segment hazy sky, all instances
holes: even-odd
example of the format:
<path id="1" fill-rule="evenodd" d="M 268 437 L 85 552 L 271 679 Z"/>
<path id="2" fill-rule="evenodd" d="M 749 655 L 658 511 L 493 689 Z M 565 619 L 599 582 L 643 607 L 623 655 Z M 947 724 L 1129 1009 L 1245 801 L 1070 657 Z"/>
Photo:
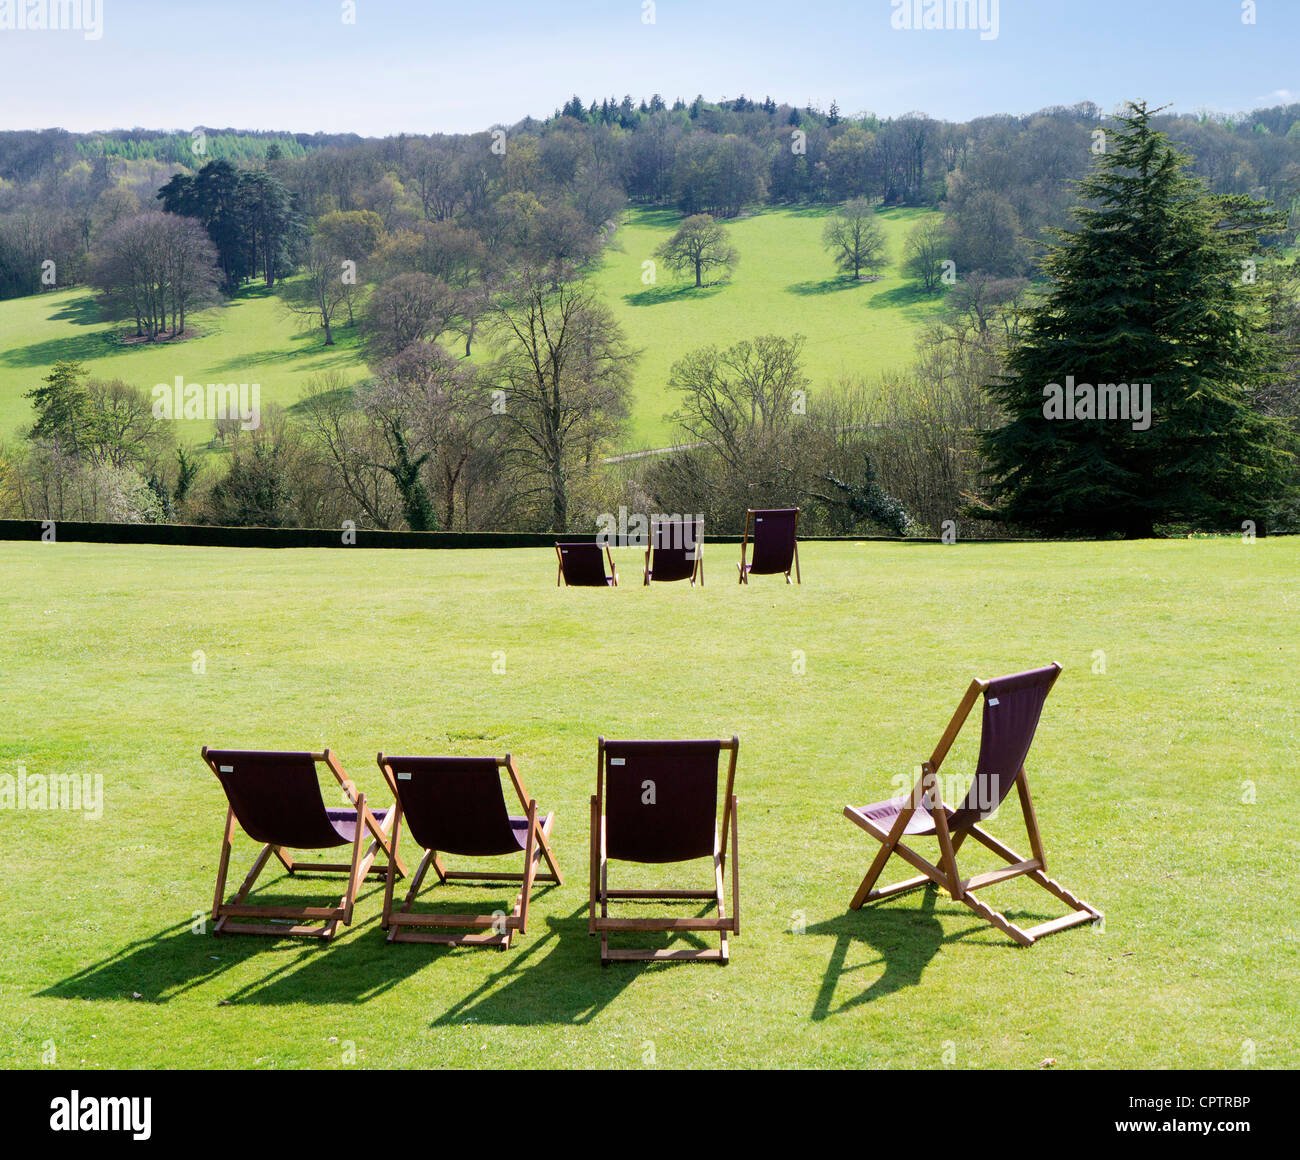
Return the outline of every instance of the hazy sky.
<path id="1" fill-rule="evenodd" d="M 13 28 L 25 12 L 59 7 L 58 0 L 0 0 L 0 128 L 62 127 L 78 131 L 119 127 L 187 129 L 197 126 L 362 133 L 469 131 L 551 113 L 570 95 L 684 98 L 748 96 L 890 115 L 917 109 L 948 120 L 1093 100 L 1107 110 L 1138 97 L 1188 113 L 1203 108 L 1231 111 L 1300 100 L 1300 0 L 1256 0 L 1254 25 L 1243 23 L 1243 0 L 976 0 L 997 12 L 996 38 L 970 30 L 899 30 L 891 25 L 899 0 L 512 0 L 215 0 L 65 0 L 86 10 L 91 33 Z"/>

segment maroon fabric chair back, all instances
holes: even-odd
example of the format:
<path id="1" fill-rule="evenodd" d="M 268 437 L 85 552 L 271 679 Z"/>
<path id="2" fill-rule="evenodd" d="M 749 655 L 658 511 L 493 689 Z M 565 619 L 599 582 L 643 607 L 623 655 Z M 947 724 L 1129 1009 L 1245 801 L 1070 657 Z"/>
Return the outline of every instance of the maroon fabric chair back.
<path id="1" fill-rule="evenodd" d="M 694 575 L 702 528 L 699 520 L 655 523 L 652 528 L 651 537 L 652 554 L 651 559 L 651 578 L 654 582 L 688 580 Z"/>
<path id="2" fill-rule="evenodd" d="M 752 554 L 749 571 L 754 574 L 786 574 L 793 566 L 799 508 L 756 511 L 752 511 Z"/>
<path id="3" fill-rule="evenodd" d="M 603 765 L 607 855 L 611 858 L 644 863 L 678 862 L 713 855 L 717 828 L 718 765 L 721 743 L 713 741 L 605 741 Z"/>
<path id="4" fill-rule="evenodd" d="M 974 778 L 965 800 L 949 820 L 949 829 L 968 828 L 992 814 L 1010 791 L 1031 747 L 1044 703 L 1061 669 L 1054 665 L 994 679 L 985 690 L 980 751 Z"/>
<path id="5" fill-rule="evenodd" d="M 406 827 L 422 848 L 473 857 L 516 853 L 522 848 L 510 821 L 503 793 L 498 763 L 495 758 L 461 757 L 385 757 L 384 762 L 392 769 Z"/>
<path id="6" fill-rule="evenodd" d="M 337 829 L 328 816 L 321 793 L 314 758 L 310 753 L 261 751 L 236 751 L 208 749 L 206 755 L 223 787 L 236 819 L 247 834 L 256 841 L 293 849 L 323 849 L 342 845 L 351 840 Z"/>
<path id="7" fill-rule="evenodd" d="M 560 553 L 563 574 L 566 586 L 590 586 L 609 587 L 609 579 L 606 574 L 603 548 L 595 542 L 572 543 L 557 543 L 556 547 Z"/>

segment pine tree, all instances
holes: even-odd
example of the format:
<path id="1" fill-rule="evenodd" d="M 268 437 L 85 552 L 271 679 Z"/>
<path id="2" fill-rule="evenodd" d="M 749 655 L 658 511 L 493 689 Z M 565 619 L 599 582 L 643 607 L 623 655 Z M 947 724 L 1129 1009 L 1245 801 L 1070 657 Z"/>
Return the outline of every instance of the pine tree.
<path id="1" fill-rule="evenodd" d="M 1154 111 L 1131 103 L 1093 171 L 1080 185 L 1075 232 L 1060 230 L 1044 264 L 1052 286 L 1028 315 L 1026 331 L 1007 359 L 1008 373 L 989 389 L 1008 417 L 1004 426 L 983 436 L 990 477 L 993 518 L 1055 534 L 1151 536 L 1162 523 L 1221 529 L 1263 520 L 1286 492 L 1292 440 L 1283 422 L 1261 415 L 1250 403 L 1261 382 L 1273 375 L 1272 352 L 1253 281 L 1244 275 L 1264 233 L 1280 225 L 1265 203 L 1242 196 L 1210 195 L 1201 181 L 1187 173 L 1188 159 L 1149 124 Z M 1128 383 L 1129 417 L 1095 417 L 1104 397 L 1117 403 L 1118 395 L 1101 387 Z M 1147 418 L 1137 415 L 1142 384 L 1150 384 Z M 1077 418 L 1057 405 L 1078 402 Z"/>
<path id="2" fill-rule="evenodd" d="M 83 381 L 89 373 L 82 364 L 72 360 L 57 360 L 43 381 L 44 385 L 27 392 L 24 397 L 30 399 L 38 417 L 27 435 L 31 440 L 48 440 L 65 453 L 76 455 L 89 434 L 88 400 Z"/>

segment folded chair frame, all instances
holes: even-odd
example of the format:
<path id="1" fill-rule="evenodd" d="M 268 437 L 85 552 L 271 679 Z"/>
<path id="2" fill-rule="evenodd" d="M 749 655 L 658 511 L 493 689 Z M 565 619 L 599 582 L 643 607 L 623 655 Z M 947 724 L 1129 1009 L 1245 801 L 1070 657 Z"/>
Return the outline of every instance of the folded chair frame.
<path id="1" fill-rule="evenodd" d="M 880 901 L 932 883 L 1023 947 L 1032 945 L 1040 938 L 1071 927 L 1102 920 L 1102 913 L 1047 876 L 1047 864 L 1025 770 L 1021 764 L 1015 781 L 1032 857 L 1026 858 L 990 835 L 978 823 L 951 834 L 937 773 L 971 711 L 991 682 L 973 680 L 930 759 L 923 766 L 906 804 L 888 831 L 851 805 L 843 808 L 846 817 L 879 841 L 882 845 L 849 905 L 858 910 L 866 903 Z M 1023 875 L 1071 908 L 1067 915 L 1024 929 L 978 898 L 974 892 Z M 939 848 L 939 865 L 935 865 L 901 842 L 910 818 L 925 805 L 934 821 Z M 1004 867 L 962 879 L 955 859 L 968 834 L 1008 864 Z M 893 853 L 922 873 L 877 890 L 875 884 Z"/>
<path id="2" fill-rule="evenodd" d="M 515 931 L 525 935 L 531 891 L 536 882 L 563 884 L 563 877 L 550 842 L 554 821 L 554 813 L 539 820 L 536 800 L 528 797 L 520 774 L 510 754 L 497 760 L 498 767 L 505 770 L 528 820 L 523 872 L 460 871 L 447 869 L 436 850 L 426 850 L 400 906 L 394 910 L 394 877 L 390 872 L 386 877 L 382 927 L 388 931 L 387 942 L 412 942 L 491 947 L 504 951 L 510 947 Z M 496 882 L 520 882 L 521 886 L 510 914 L 448 914 L 414 913 L 412 909 L 429 868 L 433 868 L 441 885 L 457 881 L 485 883 Z M 394 857 L 398 849 L 402 808 L 395 775 L 382 752 L 376 760 L 395 797 L 393 841 Z M 538 864 L 544 858 L 551 872 L 538 874 Z"/>
<path id="3" fill-rule="evenodd" d="M 730 752 L 721 827 L 715 832 L 713 858 L 714 888 L 710 890 L 609 889 L 603 793 L 605 738 L 598 740 L 598 793 L 591 797 L 591 847 L 589 913 L 589 934 L 599 934 L 602 967 L 617 961 L 683 960 L 729 962 L 728 933 L 739 935 L 738 804 L 733 791 L 739 739 L 733 736 L 730 741 L 721 741 L 721 750 Z M 715 948 L 611 949 L 608 944 L 608 933 L 629 931 L 718 932 L 721 944 Z M 692 900 L 711 901 L 716 905 L 717 917 L 659 918 L 613 918 L 608 915 L 610 902 L 688 901 Z M 725 881 L 730 876 L 731 914 L 726 914 Z M 728 855 L 731 860 L 729 876 L 727 866 Z"/>
<path id="4" fill-rule="evenodd" d="M 297 863 L 285 847 L 265 842 L 242 883 L 229 900 L 223 901 L 234 837 L 238 823 L 233 808 L 228 806 L 212 908 L 213 934 L 246 934 L 332 938 L 340 923 L 350 925 L 357 893 L 367 876 L 406 873 L 396 856 L 396 844 L 389 841 L 396 816 L 390 810 L 381 822 L 367 806 L 365 795 L 360 793 L 329 749 L 310 755 L 315 762 L 325 764 L 337 780 L 357 814 L 350 862 L 344 863 Z M 330 907 L 296 907 L 257 905 L 245 902 L 247 896 L 273 855 L 290 875 L 348 873 L 347 886 L 337 905 Z M 388 858 L 388 863 L 376 867 L 373 861 L 381 849 Z M 206 763 L 217 772 L 205 745 L 201 752 Z M 261 923 L 232 921 L 245 918 L 267 920 Z M 363 853 L 363 834 L 373 836 Z M 301 920 L 287 926 L 282 924 L 284 920 Z"/>

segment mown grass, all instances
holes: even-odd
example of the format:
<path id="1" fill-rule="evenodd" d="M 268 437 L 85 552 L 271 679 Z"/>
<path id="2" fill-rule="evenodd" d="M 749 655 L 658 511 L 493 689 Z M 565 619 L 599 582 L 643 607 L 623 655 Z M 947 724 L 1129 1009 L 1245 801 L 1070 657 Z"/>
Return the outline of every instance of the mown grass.
<path id="1" fill-rule="evenodd" d="M 655 286 L 642 285 L 642 263 L 679 225 L 679 215 L 665 211 L 632 211 L 592 276 L 639 355 L 635 372 L 632 414 L 624 451 L 666 445 L 674 434 L 664 417 L 677 405 L 666 385 L 672 363 L 693 348 L 712 342 L 724 345 L 765 332 L 806 335 L 805 368 L 817 388 L 832 388 L 839 376 L 871 375 L 909 359 L 916 328 L 938 308 L 938 299 L 919 294 L 898 273 L 905 231 L 930 211 L 897 209 L 880 213 L 895 264 L 878 283 L 855 283 L 836 274 L 820 240 L 825 209 L 777 209 L 737 221 L 729 227 L 742 260 L 730 280 L 696 289 L 661 269 Z M 354 382 L 367 372 L 357 329 L 339 324 L 334 347 L 324 347 L 321 329 L 288 312 L 265 287 L 251 287 L 225 303 L 193 315 L 195 337 L 174 343 L 122 345 L 123 326 L 101 321 L 93 292 L 80 288 L 0 302 L 0 439 L 32 421 L 33 411 L 24 393 L 36 387 L 57 359 L 82 360 L 96 377 L 119 378 L 147 392 L 182 375 L 186 383 L 258 383 L 263 405 L 295 406 L 310 378 L 335 370 Z M 179 420 L 176 431 L 181 441 L 205 445 L 214 434 L 211 420 Z M 464 344 L 449 338 L 448 350 L 460 356 Z M 489 353 L 480 342 L 474 360 L 480 363 Z"/>
<path id="2" fill-rule="evenodd" d="M 61 811 L 0 811 L 0 1066 L 151 1067 L 534 1066 L 913 1066 L 1237 1068 L 1295 1066 L 1300 959 L 1289 872 L 1297 857 L 1296 583 L 1300 541 L 1004 545 L 806 544 L 801 588 L 772 579 L 741 589 L 728 574 L 735 549 L 711 547 L 707 588 L 635 586 L 636 552 L 618 554 L 626 586 L 614 591 L 557 590 L 548 551 L 284 551 L 2 544 L 0 659 L 6 682 L 0 774 L 103 774 L 105 801 L 100 821 Z M 529 931 L 506 953 L 386 945 L 377 923 L 382 892 L 367 886 L 353 925 L 329 946 L 191 933 L 210 903 L 225 800 L 197 753 L 201 746 L 333 748 L 371 799 L 386 800 L 374 752 L 514 753 L 533 795 L 558 814 L 556 849 L 569 881 L 535 895 Z M 1064 664 L 1029 765 L 1052 875 L 1106 912 L 1105 931 L 1081 927 L 1020 950 L 943 896 L 916 894 L 855 914 L 846 906 L 873 850 L 839 808 L 889 795 L 930 751 L 967 681 L 1054 660 Z M 597 736 L 726 736 L 739 733 L 742 928 L 729 965 L 601 966 L 586 927 L 586 826 Z M 986 896 L 1024 922 L 1060 912 L 1049 897 L 1013 886 Z M 1014 846 L 1024 844 L 1012 803 L 991 826 Z M 499 905 L 508 898 L 456 888 L 443 897 Z M 974 733 L 955 750 L 949 769 L 970 768 Z M 270 878 L 264 896 L 289 895 L 299 884 Z M 255 850 L 241 835 L 238 874 Z"/>

